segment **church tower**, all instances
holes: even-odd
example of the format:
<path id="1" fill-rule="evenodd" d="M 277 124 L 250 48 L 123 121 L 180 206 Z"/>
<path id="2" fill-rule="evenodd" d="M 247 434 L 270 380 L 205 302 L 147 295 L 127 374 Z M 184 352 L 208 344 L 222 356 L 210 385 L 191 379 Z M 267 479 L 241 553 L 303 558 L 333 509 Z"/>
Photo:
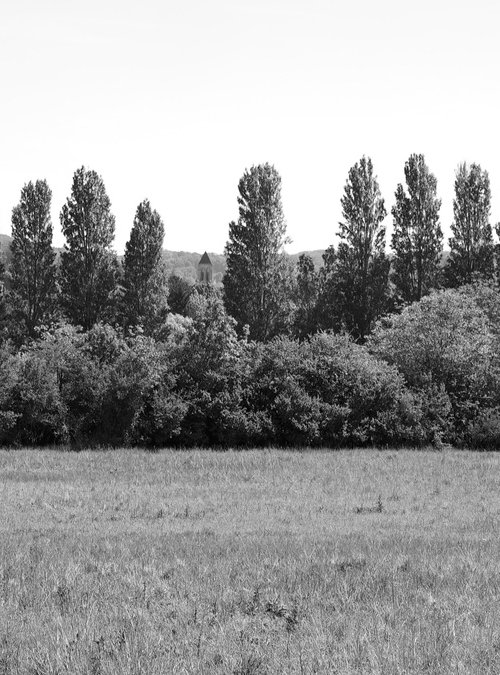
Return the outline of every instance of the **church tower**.
<path id="1" fill-rule="evenodd" d="M 208 255 L 206 251 L 201 258 L 198 267 L 198 283 L 212 284 L 212 276 L 213 272 L 212 268 L 212 264 Z"/>

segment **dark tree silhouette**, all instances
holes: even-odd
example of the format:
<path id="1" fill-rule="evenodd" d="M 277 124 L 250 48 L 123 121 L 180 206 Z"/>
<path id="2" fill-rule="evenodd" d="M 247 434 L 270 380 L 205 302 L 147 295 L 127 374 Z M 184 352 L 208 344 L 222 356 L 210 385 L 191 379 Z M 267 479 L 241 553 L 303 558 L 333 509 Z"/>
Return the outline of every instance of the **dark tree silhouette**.
<path id="1" fill-rule="evenodd" d="M 10 272 L 11 303 L 14 317 L 22 322 L 28 335 L 33 336 L 38 325 L 50 319 L 55 307 L 56 278 L 55 253 L 52 247 L 53 231 L 50 212 L 52 194 L 45 180 L 37 180 L 34 185 L 31 181 L 22 188 L 20 202 L 14 208 L 12 214 L 12 232 Z"/>
<path id="2" fill-rule="evenodd" d="M 446 282 L 448 286 L 453 287 L 468 284 L 477 279 L 485 279 L 492 278 L 494 271 L 494 248 L 491 223 L 489 223 L 491 194 L 489 177 L 487 171 L 482 170 L 478 164 L 468 165 L 464 163 L 458 166 L 455 183 L 455 197 L 453 205 L 454 219 L 451 229 L 453 236 L 449 239 L 450 253 L 445 273 Z"/>
<path id="3" fill-rule="evenodd" d="M 87 330 L 95 323 L 104 318 L 112 308 L 118 268 L 115 253 L 111 250 L 115 229 L 115 219 L 110 210 L 110 203 L 102 178 L 95 172 L 82 167 L 74 173 L 71 196 L 62 210 L 60 218 L 63 233 L 67 241 L 61 256 L 61 287 L 63 308 L 71 321 Z"/>
<path id="4" fill-rule="evenodd" d="M 438 284 L 439 266 L 443 248 L 443 236 L 439 221 L 439 213 L 441 202 L 436 195 L 437 180 L 429 171 L 423 155 L 412 154 L 406 163 L 404 168 L 407 188 L 407 193 L 400 183 L 395 192 L 396 202 L 392 210 L 394 229 L 392 237 L 392 246 L 394 253 L 392 278 L 398 294 L 403 301 L 408 302 L 419 300 Z"/>
<path id="5" fill-rule="evenodd" d="M 224 279 L 224 297 L 227 310 L 237 321 L 241 328 L 248 324 L 251 338 L 265 341 L 280 331 L 288 319 L 287 291 L 290 281 L 290 269 L 285 259 L 283 247 L 287 241 L 286 228 L 281 199 L 281 178 L 274 167 L 267 164 L 255 166 L 245 172 L 239 183 L 239 219 L 229 224 L 229 239 L 225 249 L 227 269 Z"/>
<path id="6" fill-rule="evenodd" d="M 162 259 L 162 249 L 165 232 L 164 225 L 158 212 L 152 209 L 149 201 L 145 200 L 138 205 L 129 240 L 126 245 L 123 268 L 124 272 L 124 294 L 123 299 L 124 315 L 128 323 L 134 325 L 140 323 L 144 324 L 146 328 L 150 329 L 163 318 L 167 308 L 167 281 L 165 268 Z"/>
<path id="7" fill-rule="evenodd" d="M 350 169 L 341 201 L 343 217 L 338 234 L 340 241 L 336 253 L 333 249 L 328 257 L 329 269 L 325 270 L 321 293 L 327 293 L 328 297 L 322 299 L 324 327 L 343 328 L 350 332 L 356 340 L 363 341 L 377 319 L 386 311 L 388 298 L 388 279 L 390 263 L 385 254 L 385 228 L 382 223 L 386 215 L 386 211 L 377 180 L 373 173 L 372 160 L 364 157 Z M 331 316 L 324 316 L 327 307 L 331 308 Z"/>

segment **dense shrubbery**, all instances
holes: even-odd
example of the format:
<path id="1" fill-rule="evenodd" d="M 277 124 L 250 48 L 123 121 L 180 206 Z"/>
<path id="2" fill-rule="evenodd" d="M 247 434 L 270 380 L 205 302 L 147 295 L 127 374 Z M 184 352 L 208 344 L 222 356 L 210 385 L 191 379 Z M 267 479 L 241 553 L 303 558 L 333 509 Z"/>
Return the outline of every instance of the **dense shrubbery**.
<path id="1" fill-rule="evenodd" d="M 155 447 L 165 445 L 199 445 L 222 446 L 273 445 L 304 446 L 391 445 L 451 442 L 491 448 L 500 441 L 499 303 L 494 292 L 485 285 L 433 294 L 380 322 L 366 345 L 357 345 L 345 334 L 319 333 L 302 342 L 284 335 L 262 344 L 237 335 L 234 319 L 228 317 L 218 293 L 210 289 L 190 295 L 185 316 L 169 314 L 155 337 L 144 335 L 140 328 L 126 330 L 99 323 L 85 332 L 66 324 L 41 331 L 39 337 L 17 350 L 6 344 L 0 352 L 0 444 L 128 444 Z"/>
<path id="2" fill-rule="evenodd" d="M 477 434 L 479 419 L 491 419 L 491 413 L 500 403 L 500 376 L 497 333 L 500 325 L 497 321 L 499 303 L 487 285 L 478 285 L 456 290 L 449 290 L 433 294 L 407 307 L 398 315 L 393 315 L 380 323 L 369 340 L 368 346 L 373 354 L 396 366 L 408 385 L 421 399 L 427 410 L 426 417 L 433 420 L 435 433 L 456 443 L 469 442 Z M 482 445 L 487 444 L 485 440 L 486 427 L 482 424 Z"/>

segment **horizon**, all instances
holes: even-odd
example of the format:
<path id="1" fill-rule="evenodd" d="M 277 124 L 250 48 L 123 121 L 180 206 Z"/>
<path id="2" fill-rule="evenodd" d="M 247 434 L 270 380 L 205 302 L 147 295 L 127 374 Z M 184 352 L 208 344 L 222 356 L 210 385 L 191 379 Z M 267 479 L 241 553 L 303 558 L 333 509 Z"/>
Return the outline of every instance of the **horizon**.
<path id="1" fill-rule="evenodd" d="M 237 184 L 245 169 L 268 160 L 281 174 L 283 207 L 291 242 L 286 251 L 323 250 L 335 242 L 341 215 L 340 201 L 349 168 L 364 155 L 371 156 L 389 216 L 385 220 L 389 246 L 395 186 L 404 182 L 404 164 L 411 153 L 422 153 L 437 179 L 445 249 L 450 235 L 455 169 L 461 161 L 476 162 L 489 173 L 492 193 L 492 225 L 500 220 L 500 160 L 494 144 L 500 95 L 496 68 L 500 54 L 495 32 L 500 9 L 490 0 L 475 3 L 425 0 L 416 7 L 389 0 L 374 4 L 364 0 L 349 4 L 318 0 L 253 0 L 215 0 L 208 6 L 200 0 L 179 4 L 149 0 L 144 3 L 90 0 L 84 7 L 59 1 L 19 0 L 5 3 L 0 10 L 0 55 L 7 66 L 0 73 L 5 102 L 2 112 L 4 135 L 0 198 L 0 233 L 11 235 L 10 216 L 25 183 L 45 177 L 53 193 L 52 214 L 55 248 L 64 245 L 58 215 L 70 192 L 73 173 L 81 164 L 101 174 L 116 218 L 115 250 L 123 253 L 138 203 L 147 197 L 165 222 L 167 251 L 224 251 L 230 221 L 237 218 Z"/>

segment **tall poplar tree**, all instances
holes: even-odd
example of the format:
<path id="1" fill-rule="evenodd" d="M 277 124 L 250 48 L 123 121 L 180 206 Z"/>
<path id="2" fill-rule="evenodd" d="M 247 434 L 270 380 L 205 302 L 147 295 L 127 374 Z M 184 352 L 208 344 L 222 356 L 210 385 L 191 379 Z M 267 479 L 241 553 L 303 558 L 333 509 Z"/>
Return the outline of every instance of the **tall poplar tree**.
<path id="1" fill-rule="evenodd" d="M 455 186 L 455 196 L 453 204 L 454 221 L 451 227 L 453 236 L 449 239 L 450 253 L 445 273 L 447 286 L 454 287 L 470 283 L 479 278 L 487 279 L 493 277 L 494 271 L 494 248 L 492 232 L 492 227 L 489 221 L 491 196 L 490 183 L 487 171 L 481 169 L 479 165 L 474 163 L 469 166 L 465 163 L 459 165 L 456 175 Z"/>
<path id="2" fill-rule="evenodd" d="M 74 173 L 71 195 L 63 207 L 60 218 L 63 233 L 67 240 L 61 256 L 61 287 L 63 307 L 71 321 L 87 330 L 95 323 L 106 318 L 113 305 L 118 265 L 115 252 L 111 250 L 115 229 L 115 219 L 110 210 L 111 205 L 102 178 L 95 172 L 82 167 Z"/>
<path id="3" fill-rule="evenodd" d="M 392 238 L 392 246 L 394 253 L 392 277 L 398 294 L 404 302 L 410 302 L 418 300 L 438 285 L 439 266 L 443 247 L 443 235 L 439 222 L 439 213 L 441 202 L 436 196 L 437 180 L 429 171 L 423 155 L 412 154 L 406 163 L 404 169 L 407 188 L 407 193 L 402 185 L 398 184 L 395 194 L 396 201 L 392 211 L 394 226 Z"/>
<path id="4" fill-rule="evenodd" d="M 224 276 L 224 298 L 227 311 L 236 319 L 240 327 L 248 324 L 251 339 L 266 340 L 282 330 L 288 318 L 287 291 L 291 278 L 291 271 L 285 258 L 283 247 L 288 241 L 286 237 L 286 226 L 281 199 L 281 178 L 273 166 L 267 163 L 247 169 L 239 182 L 238 189 L 239 219 L 229 224 L 229 238 L 225 250 L 227 270 Z"/>
<path id="5" fill-rule="evenodd" d="M 135 324 L 142 323 L 148 329 L 152 328 L 155 321 L 160 320 L 167 307 L 168 284 L 162 257 L 162 249 L 165 232 L 162 220 L 157 211 L 152 209 L 149 201 L 145 200 L 137 206 L 135 217 L 129 240 L 126 245 L 123 268 L 124 272 L 124 315 L 129 324 Z"/>
<path id="6" fill-rule="evenodd" d="M 2 250 L 1 243 L 0 245 L 0 296 L 3 295 L 5 289 L 4 287 L 5 267 L 4 258 L 4 254 Z"/>
<path id="7" fill-rule="evenodd" d="M 12 232 L 10 272 L 11 305 L 14 318 L 21 321 L 28 335 L 33 336 L 37 326 L 49 319 L 54 310 L 56 286 L 55 252 L 52 247 L 53 230 L 50 213 L 52 193 L 45 180 L 37 180 L 34 185 L 31 181 L 22 188 L 20 202 L 14 208 L 12 214 Z"/>
<path id="8" fill-rule="evenodd" d="M 294 315 L 294 334 L 301 339 L 316 332 L 318 327 L 318 303 L 319 277 L 311 257 L 305 254 L 301 254 L 297 263 L 297 273 L 294 297 L 296 307 Z"/>
<path id="9" fill-rule="evenodd" d="M 6 295 L 5 288 L 5 271 L 4 254 L 0 244 L 0 345 L 2 342 L 3 325 L 6 315 L 6 303 L 5 299 Z"/>
<path id="10" fill-rule="evenodd" d="M 332 307 L 334 312 L 329 321 L 332 327 L 341 326 L 350 332 L 356 340 L 363 341 L 377 319 L 386 311 L 388 298 L 388 280 L 390 263 L 385 254 L 385 228 L 382 223 L 387 214 L 377 179 L 374 175 L 372 162 L 370 158 L 364 157 L 350 169 L 341 201 L 343 220 L 339 225 L 338 235 L 340 240 L 337 250 L 331 257 L 331 268 L 325 288 L 332 297 L 321 302 L 324 307 Z"/>

